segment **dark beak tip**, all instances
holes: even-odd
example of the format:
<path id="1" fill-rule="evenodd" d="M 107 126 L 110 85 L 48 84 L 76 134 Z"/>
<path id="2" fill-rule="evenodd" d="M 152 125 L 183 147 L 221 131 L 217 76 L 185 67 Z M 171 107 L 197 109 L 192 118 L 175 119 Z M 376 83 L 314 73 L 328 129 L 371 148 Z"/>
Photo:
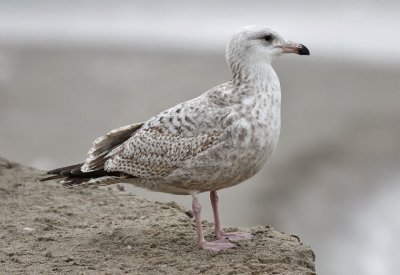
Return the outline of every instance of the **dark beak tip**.
<path id="1" fill-rule="evenodd" d="M 307 47 L 302 44 L 301 45 L 300 43 L 301 47 L 298 52 L 299 55 L 310 55 L 310 52 Z"/>

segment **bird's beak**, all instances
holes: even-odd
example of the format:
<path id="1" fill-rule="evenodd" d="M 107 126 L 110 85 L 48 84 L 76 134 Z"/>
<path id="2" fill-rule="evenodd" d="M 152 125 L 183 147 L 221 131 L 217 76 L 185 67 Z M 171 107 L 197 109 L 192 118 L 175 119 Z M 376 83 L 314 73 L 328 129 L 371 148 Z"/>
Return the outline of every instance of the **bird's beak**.
<path id="1" fill-rule="evenodd" d="M 307 47 L 302 44 L 299 44 L 289 41 L 280 46 L 283 50 L 282 52 L 285 53 L 295 53 L 301 55 L 310 55 L 310 53 Z"/>

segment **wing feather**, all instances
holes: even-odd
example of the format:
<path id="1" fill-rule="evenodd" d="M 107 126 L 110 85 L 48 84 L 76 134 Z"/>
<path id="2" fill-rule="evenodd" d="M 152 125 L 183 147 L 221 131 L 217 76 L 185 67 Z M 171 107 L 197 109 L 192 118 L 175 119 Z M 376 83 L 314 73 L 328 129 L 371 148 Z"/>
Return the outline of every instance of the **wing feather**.
<path id="1" fill-rule="evenodd" d="M 141 128 L 136 131 L 134 135 L 110 153 L 104 167 L 105 171 L 112 172 L 116 171 L 126 173 L 135 177 L 142 178 L 152 179 L 165 177 L 185 162 L 196 156 L 210 147 L 217 143 L 219 138 L 224 131 L 221 121 L 226 115 L 227 111 L 217 107 L 213 109 L 211 107 L 203 108 L 198 107 L 208 105 L 197 102 L 186 102 L 186 103 L 178 105 L 164 112 L 148 121 Z"/>
<path id="2" fill-rule="evenodd" d="M 87 159 L 85 161 L 84 165 L 80 168 L 82 172 L 89 172 L 104 168 L 104 164 L 108 158 L 107 156 L 112 150 L 120 145 L 128 139 L 141 127 L 142 127 L 143 123 L 138 123 L 125 126 L 112 130 L 105 135 L 100 137 L 95 140 L 91 149 L 89 150 Z"/>
<path id="3" fill-rule="evenodd" d="M 216 131 L 194 137 L 185 137 L 165 134 L 161 134 L 159 129 L 149 128 L 151 129 L 140 130 L 130 139 L 121 146 L 117 148 L 113 155 L 109 157 L 105 164 L 105 170 L 110 172 L 117 171 L 129 174 L 135 177 L 144 178 L 160 178 L 166 176 L 178 167 L 184 161 L 194 157 L 200 153 L 206 150 L 216 142 L 219 136 L 218 130 Z"/>

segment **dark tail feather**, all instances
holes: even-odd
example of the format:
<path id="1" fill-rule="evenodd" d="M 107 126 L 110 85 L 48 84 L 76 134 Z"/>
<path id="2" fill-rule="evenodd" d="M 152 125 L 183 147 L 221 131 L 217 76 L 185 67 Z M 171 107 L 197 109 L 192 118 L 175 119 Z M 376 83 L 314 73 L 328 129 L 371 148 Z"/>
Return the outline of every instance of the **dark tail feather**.
<path id="1" fill-rule="evenodd" d="M 86 183 L 91 179 L 85 178 L 67 178 L 61 182 L 61 185 L 68 188 L 73 187 Z"/>
<path id="2" fill-rule="evenodd" d="M 92 179 L 108 176 L 121 177 L 127 178 L 132 176 L 119 172 L 107 172 L 103 170 L 104 169 L 88 172 L 82 172 L 80 169 L 83 164 L 84 163 L 78 164 L 60 168 L 52 170 L 46 173 L 51 176 L 40 179 L 41 182 L 56 179 L 63 179 L 62 185 L 66 187 L 72 187 L 86 183 Z"/>
<path id="3" fill-rule="evenodd" d="M 80 164 L 79 164 L 63 167 L 52 170 L 47 172 L 47 174 L 54 175 L 67 175 L 72 171 L 76 169 L 80 169 L 80 167 L 84 164 L 82 163 Z"/>

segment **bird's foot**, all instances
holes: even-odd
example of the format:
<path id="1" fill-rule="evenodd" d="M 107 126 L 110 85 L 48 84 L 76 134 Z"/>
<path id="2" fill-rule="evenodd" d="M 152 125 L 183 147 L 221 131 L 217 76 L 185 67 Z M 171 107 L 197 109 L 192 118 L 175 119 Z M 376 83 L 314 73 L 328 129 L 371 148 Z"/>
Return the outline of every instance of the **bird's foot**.
<path id="1" fill-rule="evenodd" d="M 214 252 L 223 251 L 231 248 L 236 247 L 236 245 L 232 243 L 227 239 L 220 239 L 218 240 L 217 240 L 209 242 L 205 241 L 199 244 L 199 245 L 202 249 L 214 251 Z"/>
<path id="2" fill-rule="evenodd" d="M 220 239 L 228 239 L 232 241 L 247 240 L 249 240 L 253 238 L 253 236 L 251 233 L 245 232 L 225 232 L 223 231 L 216 235 Z"/>

